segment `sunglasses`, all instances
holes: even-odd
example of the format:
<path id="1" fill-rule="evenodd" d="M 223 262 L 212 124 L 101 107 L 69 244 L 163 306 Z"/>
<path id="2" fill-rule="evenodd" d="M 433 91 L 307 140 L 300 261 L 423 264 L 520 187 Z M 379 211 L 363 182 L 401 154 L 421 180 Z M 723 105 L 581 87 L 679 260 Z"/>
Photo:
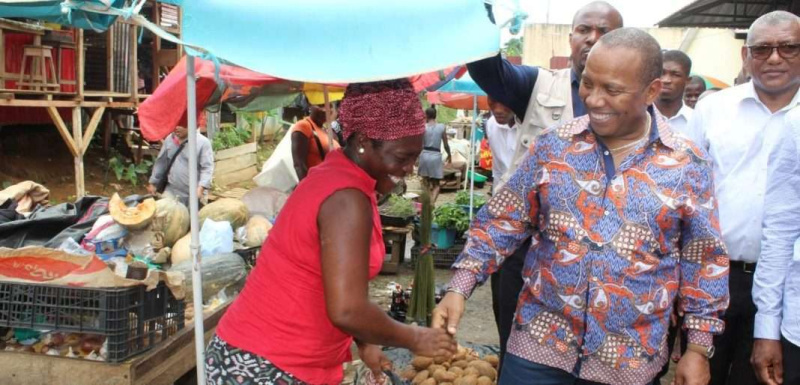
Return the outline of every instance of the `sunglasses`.
<path id="1" fill-rule="evenodd" d="M 796 57 L 800 52 L 800 43 L 795 44 L 765 45 L 747 46 L 753 59 L 764 60 L 768 58 L 772 55 L 773 50 L 777 50 L 779 56 L 785 59 L 790 59 Z"/>

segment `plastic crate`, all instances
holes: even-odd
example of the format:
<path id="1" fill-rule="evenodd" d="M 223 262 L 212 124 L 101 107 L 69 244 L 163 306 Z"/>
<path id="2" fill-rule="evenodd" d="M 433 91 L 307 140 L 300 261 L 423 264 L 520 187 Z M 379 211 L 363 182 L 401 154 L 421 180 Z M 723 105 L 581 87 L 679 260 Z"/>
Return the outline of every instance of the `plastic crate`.
<path id="1" fill-rule="evenodd" d="M 411 222 L 414 216 L 404 218 L 384 215 L 380 215 L 380 218 L 382 226 L 400 227 L 404 227 L 408 226 Z"/>
<path id="2" fill-rule="evenodd" d="M 150 292 L 143 286 L 120 288 L 87 288 L 7 282 L 0 282 L 0 327 L 25 328 L 43 331 L 95 334 L 105 336 L 107 344 L 107 362 L 120 362 L 147 350 L 183 329 L 185 321 L 185 306 L 183 300 L 176 300 L 163 282 Z"/>
<path id="3" fill-rule="evenodd" d="M 464 248 L 464 243 L 457 243 L 448 249 L 433 249 L 433 260 L 435 268 L 442 268 L 449 269 L 456 260 Z M 412 261 L 414 264 L 419 256 L 419 246 L 414 246 L 411 250 L 411 255 Z"/>
<path id="4" fill-rule="evenodd" d="M 251 267 L 255 267 L 256 261 L 260 252 L 261 246 L 249 247 L 251 248 L 240 249 L 233 251 L 243 258 L 246 264 Z"/>

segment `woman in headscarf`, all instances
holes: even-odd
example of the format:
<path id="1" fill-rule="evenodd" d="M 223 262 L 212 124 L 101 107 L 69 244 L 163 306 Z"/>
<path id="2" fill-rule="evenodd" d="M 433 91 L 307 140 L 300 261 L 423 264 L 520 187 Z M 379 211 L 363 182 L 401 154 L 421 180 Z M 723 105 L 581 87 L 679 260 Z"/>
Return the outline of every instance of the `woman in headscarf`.
<path id="1" fill-rule="evenodd" d="M 413 166 L 421 151 L 425 122 L 419 100 L 407 80 L 348 85 L 341 107 L 340 118 L 347 147 L 331 152 L 322 164 L 312 169 L 289 198 L 276 221 L 242 292 L 221 320 L 206 352 L 206 372 L 209 384 L 339 384 L 342 379 L 342 364 L 350 360 L 350 347 L 353 340 L 357 342 L 361 359 L 379 376 L 386 361 L 378 345 L 403 347 L 424 356 L 447 356 L 455 352 L 455 341 L 442 331 L 402 324 L 393 320 L 368 298 L 368 281 L 379 273 L 385 254 L 375 193 L 386 194 L 400 180 L 413 171 Z"/>

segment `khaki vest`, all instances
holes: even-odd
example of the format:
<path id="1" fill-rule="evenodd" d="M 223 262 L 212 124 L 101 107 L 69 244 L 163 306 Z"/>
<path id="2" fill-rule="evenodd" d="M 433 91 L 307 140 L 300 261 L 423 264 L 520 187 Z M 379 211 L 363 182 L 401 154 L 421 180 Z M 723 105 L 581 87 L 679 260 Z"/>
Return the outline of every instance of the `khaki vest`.
<path id="1" fill-rule="evenodd" d="M 521 124 L 517 131 L 516 147 L 510 167 L 501 178 L 495 191 L 507 182 L 520 165 L 534 138 L 547 128 L 562 122 L 573 119 L 571 79 L 571 68 L 563 69 L 555 71 L 539 68 L 537 79 L 531 95 L 524 119 L 520 122 L 517 116 L 517 124 Z"/>

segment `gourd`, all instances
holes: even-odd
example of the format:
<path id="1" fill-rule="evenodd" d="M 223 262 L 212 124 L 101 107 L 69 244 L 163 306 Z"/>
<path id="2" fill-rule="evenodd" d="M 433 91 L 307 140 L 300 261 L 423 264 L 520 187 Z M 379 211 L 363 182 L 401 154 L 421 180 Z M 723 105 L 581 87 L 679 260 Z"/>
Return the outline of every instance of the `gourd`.
<path id="1" fill-rule="evenodd" d="M 129 230 L 133 231 L 142 229 L 146 227 L 151 223 L 156 211 L 156 204 L 154 199 L 150 198 L 146 199 L 142 202 L 134 206 L 130 207 L 123 201 L 116 192 L 110 200 L 108 205 L 110 214 L 115 222 Z"/>

